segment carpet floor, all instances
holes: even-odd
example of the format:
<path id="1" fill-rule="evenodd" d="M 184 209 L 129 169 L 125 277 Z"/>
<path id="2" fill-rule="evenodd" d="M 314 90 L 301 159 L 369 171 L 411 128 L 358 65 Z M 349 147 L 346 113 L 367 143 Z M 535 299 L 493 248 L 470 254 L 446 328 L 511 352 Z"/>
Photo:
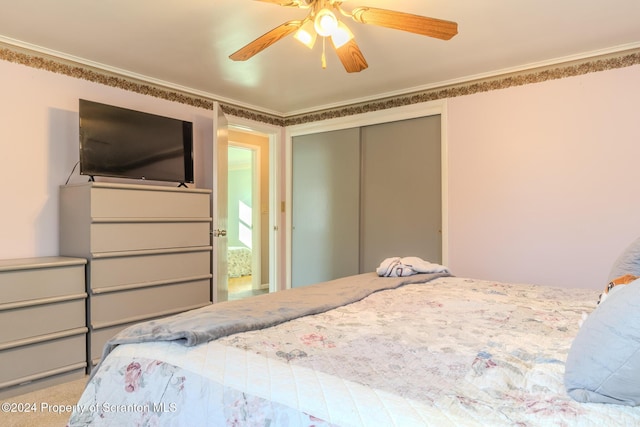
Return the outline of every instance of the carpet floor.
<path id="1" fill-rule="evenodd" d="M 0 412 L 0 426 L 5 427 L 65 427 L 71 414 L 69 407 L 77 403 L 88 380 L 86 377 L 77 380 L 61 384 L 2 400 L 3 408 Z M 6 408 L 11 409 L 11 403 L 14 409 L 22 408 L 24 404 L 29 404 L 30 411 L 6 412 Z"/>

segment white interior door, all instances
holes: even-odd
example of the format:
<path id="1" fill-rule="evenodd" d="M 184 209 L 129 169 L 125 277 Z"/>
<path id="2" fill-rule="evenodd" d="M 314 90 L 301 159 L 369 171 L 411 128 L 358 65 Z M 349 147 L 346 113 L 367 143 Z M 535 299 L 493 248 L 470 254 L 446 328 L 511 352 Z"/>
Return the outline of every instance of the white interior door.
<path id="1" fill-rule="evenodd" d="M 228 123 L 227 119 L 217 103 L 214 104 L 214 133 L 213 156 L 213 186 L 212 209 L 213 214 L 212 235 L 213 253 L 212 257 L 213 275 L 213 287 L 212 292 L 213 302 L 219 302 L 228 300 L 228 271 L 227 254 L 228 240 L 226 236 L 228 223 Z"/>

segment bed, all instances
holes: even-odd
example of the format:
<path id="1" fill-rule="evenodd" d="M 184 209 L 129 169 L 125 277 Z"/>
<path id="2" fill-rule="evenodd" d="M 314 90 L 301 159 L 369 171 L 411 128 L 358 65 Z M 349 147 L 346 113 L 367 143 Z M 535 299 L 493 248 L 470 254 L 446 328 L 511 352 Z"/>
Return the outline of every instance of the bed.
<path id="1" fill-rule="evenodd" d="M 106 345 L 102 361 L 94 372 L 69 421 L 69 426 L 171 425 L 176 426 L 526 426 L 640 425 L 640 407 L 579 402 L 568 395 L 564 384 L 565 364 L 584 314 L 595 310 L 600 291 L 503 283 L 450 276 L 446 273 L 418 274 L 407 277 L 380 277 L 374 272 L 239 301 L 221 303 L 157 321 L 142 323 L 122 332 Z"/>
<path id="2" fill-rule="evenodd" d="M 252 274 L 252 256 L 251 249 L 243 246 L 230 246 L 227 251 L 228 257 L 228 277 L 235 278 L 250 275 Z"/>

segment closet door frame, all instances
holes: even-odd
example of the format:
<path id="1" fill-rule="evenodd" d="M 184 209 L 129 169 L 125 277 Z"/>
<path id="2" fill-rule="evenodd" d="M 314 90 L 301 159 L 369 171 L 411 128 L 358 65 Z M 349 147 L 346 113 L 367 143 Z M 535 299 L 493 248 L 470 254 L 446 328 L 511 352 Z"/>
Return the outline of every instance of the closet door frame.
<path id="1" fill-rule="evenodd" d="M 399 107 L 378 111 L 291 126 L 285 129 L 285 174 L 286 178 L 285 187 L 285 228 L 287 235 L 285 247 L 285 274 L 286 288 L 291 288 L 291 251 L 292 247 L 291 240 L 292 218 L 291 212 L 292 200 L 292 140 L 294 136 L 372 125 L 434 115 L 440 115 L 441 125 L 441 166 L 442 198 L 441 202 L 442 208 L 442 261 L 443 265 L 448 265 L 448 161 L 447 138 L 447 99 Z"/>

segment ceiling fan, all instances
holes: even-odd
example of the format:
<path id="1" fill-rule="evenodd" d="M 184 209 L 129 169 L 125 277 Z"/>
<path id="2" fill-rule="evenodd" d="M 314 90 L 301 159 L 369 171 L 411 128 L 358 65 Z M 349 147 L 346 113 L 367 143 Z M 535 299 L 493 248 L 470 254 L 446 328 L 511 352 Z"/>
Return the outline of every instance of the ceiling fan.
<path id="1" fill-rule="evenodd" d="M 457 23 L 444 20 L 395 11 L 371 7 L 357 7 L 350 11 L 343 10 L 342 5 L 348 0 L 256 0 L 287 7 L 295 7 L 309 10 L 308 14 L 303 20 L 295 20 L 286 22 L 262 35 L 229 56 L 233 61 L 245 61 L 290 34 L 295 32 L 294 37 L 308 47 L 312 49 L 318 35 L 322 37 L 323 41 L 322 66 L 326 68 L 324 44 L 327 38 L 330 38 L 337 55 L 347 72 L 359 72 L 369 67 L 354 38 L 353 34 L 345 24 L 338 19 L 336 12 L 340 15 L 350 18 L 359 23 L 380 26 L 409 32 L 445 40 L 449 40 L 457 34 Z"/>

